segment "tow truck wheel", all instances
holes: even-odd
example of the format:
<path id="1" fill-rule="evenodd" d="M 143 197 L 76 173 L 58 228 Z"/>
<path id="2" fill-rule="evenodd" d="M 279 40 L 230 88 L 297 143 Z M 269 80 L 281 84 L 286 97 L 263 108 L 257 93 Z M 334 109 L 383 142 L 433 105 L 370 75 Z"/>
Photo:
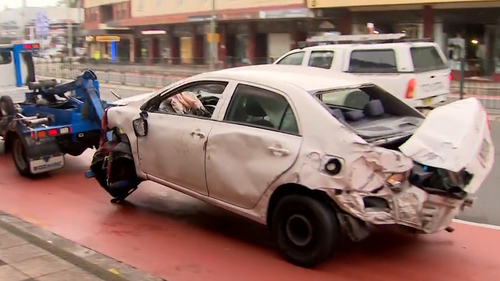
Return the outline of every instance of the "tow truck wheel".
<path id="1" fill-rule="evenodd" d="M 342 237 L 339 222 L 333 210 L 323 203 L 313 198 L 302 195 L 290 195 L 280 199 L 271 215 L 270 226 L 278 245 L 280 251 L 286 260 L 296 265 L 309 268 L 317 265 L 327 260 L 331 255 L 336 245 L 338 245 Z"/>
<path id="2" fill-rule="evenodd" d="M 17 113 L 16 112 L 15 106 L 11 97 L 9 96 L 1 96 L 0 99 L 0 118 L 9 116 L 13 116 Z"/>
<path id="3" fill-rule="evenodd" d="M 26 151 L 24 143 L 23 143 L 19 137 L 16 137 L 13 142 L 12 146 L 12 150 L 13 160 L 16 168 L 19 174 L 26 177 L 32 177 L 33 175 L 30 170 L 30 168 L 28 160 L 26 156 Z"/>

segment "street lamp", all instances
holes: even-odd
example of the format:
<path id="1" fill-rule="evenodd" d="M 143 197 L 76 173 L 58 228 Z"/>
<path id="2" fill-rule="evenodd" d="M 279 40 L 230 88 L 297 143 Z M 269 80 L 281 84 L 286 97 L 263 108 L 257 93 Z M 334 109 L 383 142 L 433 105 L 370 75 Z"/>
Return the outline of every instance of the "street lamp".
<path id="1" fill-rule="evenodd" d="M 217 48 L 217 43 L 215 39 L 216 31 L 216 0 L 211 0 L 211 10 L 210 31 L 210 40 L 211 38 L 210 45 L 210 58 L 209 56 L 210 64 L 210 69 L 213 70 L 215 69 L 216 52 Z"/>

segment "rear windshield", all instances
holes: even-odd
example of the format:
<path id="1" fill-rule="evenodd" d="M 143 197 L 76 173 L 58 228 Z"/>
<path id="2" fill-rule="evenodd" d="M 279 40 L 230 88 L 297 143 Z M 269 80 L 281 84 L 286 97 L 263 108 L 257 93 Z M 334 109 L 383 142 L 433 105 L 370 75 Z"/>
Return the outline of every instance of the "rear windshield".
<path id="1" fill-rule="evenodd" d="M 447 66 L 443 59 L 438 52 L 434 46 L 428 46 L 426 47 L 411 47 L 410 49 L 413 63 L 415 71 L 418 72 L 446 69 Z"/>

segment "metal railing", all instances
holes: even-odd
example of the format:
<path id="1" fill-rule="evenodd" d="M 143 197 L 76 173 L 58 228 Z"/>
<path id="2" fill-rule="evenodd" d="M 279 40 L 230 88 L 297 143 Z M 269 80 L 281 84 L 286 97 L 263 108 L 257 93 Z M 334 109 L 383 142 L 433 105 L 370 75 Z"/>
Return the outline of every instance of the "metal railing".
<path id="1" fill-rule="evenodd" d="M 192 59 L 191 63 L 185 63 L 166 61 L 161 57 L 155 61 L 141 62 L 132 63 L 128 62 L 117 62 L 115 63 L 103 60 L 81 60 L 59 59 L 48 61 L 36 60 L 35 65 L 37 75 L 42 76 L 68 79 L 72 79 L 85 69 L 90 69 L 94 70 L 102 83 L 131 86 L 157 88 L 161 88 L 180 79 L 204 72 L 209 70 L 209 64 L 193 64 L 196 60 Z M 483 75 L 480 61 L 474 60 L 470 60 L 461 62 L 460 71 L 453 71 L 453 75 L 454 79 L 451 83 L 451 95 L 450 100 L 471 97 L 478 97 L 486 108 L 500 111 L 500 82 L 492 82 L 488 79 L 476 77 Z M 234 63 L 226 65 L 229 67 L 241 65 L 245 65 L 241 59 L 234 59 Z M 271 58 L 262 58 L 257 61 L 262 63 L 273 62 Z M 223 65 L 218 65 L 218 69 L 223 68 Z M 198 61 L 204 60 L 199 57 Z"/>

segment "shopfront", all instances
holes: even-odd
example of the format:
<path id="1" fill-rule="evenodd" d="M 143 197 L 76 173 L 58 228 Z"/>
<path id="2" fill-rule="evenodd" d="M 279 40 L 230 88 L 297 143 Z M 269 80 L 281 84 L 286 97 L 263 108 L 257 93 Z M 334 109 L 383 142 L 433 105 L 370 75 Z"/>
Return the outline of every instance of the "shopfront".
<path id="1" fill-rule="evenodd" d="M 131 55 L 131 43 L 133 39 L 133 34 L 109 33 L 104 32 L 100 30 L 91 31 L 85 30 L 81 33 L 84 37 L 85 45 L 89 57 L 96 60 L 106 60 L 116 62 L 126 62 L 130 61 Z"/>

